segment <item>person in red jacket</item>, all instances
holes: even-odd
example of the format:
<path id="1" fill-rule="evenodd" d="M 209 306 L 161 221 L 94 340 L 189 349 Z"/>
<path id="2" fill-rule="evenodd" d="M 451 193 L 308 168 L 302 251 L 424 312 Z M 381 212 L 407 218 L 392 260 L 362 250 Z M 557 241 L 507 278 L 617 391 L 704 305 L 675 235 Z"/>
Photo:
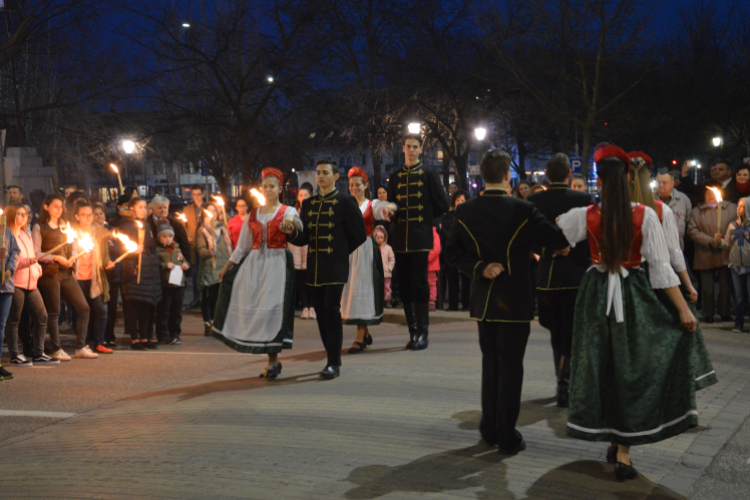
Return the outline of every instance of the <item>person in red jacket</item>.
<path id="1" fill-rule="evenodd" d="M 440 258 L 441 246 L 437 228 L 433 227 L 433 248 L 428 255 L 428 269 L 429 299 L 429 311 L 436 311 L 437 289 L 437 277 L 440 270 Z"/>

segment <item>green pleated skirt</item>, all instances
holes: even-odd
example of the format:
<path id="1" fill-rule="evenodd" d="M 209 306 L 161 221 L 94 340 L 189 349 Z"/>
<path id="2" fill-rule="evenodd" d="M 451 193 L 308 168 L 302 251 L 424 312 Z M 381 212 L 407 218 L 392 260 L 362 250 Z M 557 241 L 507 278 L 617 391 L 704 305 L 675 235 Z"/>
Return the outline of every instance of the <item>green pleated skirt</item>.
<path id="1" fill-rule="evenodd" d="M 686 332 L 674 318 L 674 306 L 667 307 L 650 287 L 646 273 L 641 269 L 630 269 L 628 278 L 621 278 L 625 321 L 617 323 L 614 312 L 606 315 L 608 275 L 592 268 L 586 274 L 577 295 L 571 363 L 571 380 L 567 435 L 583 440 L 612 442 L 624 445 L 639 445 L 657 442 L 679 434 L 697 425 L 697 414 L 695 398 L 696 382 L 696 335 Z"/>

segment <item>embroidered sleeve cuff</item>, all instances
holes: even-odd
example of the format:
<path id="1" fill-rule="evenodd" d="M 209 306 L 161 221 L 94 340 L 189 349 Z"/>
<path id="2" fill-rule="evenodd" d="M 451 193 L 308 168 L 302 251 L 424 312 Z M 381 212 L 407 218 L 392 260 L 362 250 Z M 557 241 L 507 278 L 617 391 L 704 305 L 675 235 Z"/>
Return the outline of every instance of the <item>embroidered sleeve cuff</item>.
<path id="1" fill-rule="evenodd" d="M 484 271 L 487 266 L 488 265 L 481 260 L 475 264 L 474 269 L 472 276 L 472 279 L 475 281 L 481 278 Z"/>
<path id="2" fill-rule="evenodd" d="M 665 263 L 656 265 L 650 264 L 649 269 L 649 280 L 653 289 L 662 289 L 674 287 L 680 285 L 680 281 L 669 263 Z"/>

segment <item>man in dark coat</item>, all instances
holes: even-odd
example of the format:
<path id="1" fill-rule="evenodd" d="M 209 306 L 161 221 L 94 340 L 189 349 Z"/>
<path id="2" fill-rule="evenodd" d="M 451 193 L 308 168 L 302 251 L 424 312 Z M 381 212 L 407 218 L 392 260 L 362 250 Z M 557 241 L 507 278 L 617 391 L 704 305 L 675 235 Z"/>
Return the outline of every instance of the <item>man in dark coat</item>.
<path id="1" fill-rule="evenodd" d="M 710 168 L 710 173 L 711 179 L 703 183 L 696 185 L 693 180 L 689 172 L 691 164 L 689 161 L 684 162 L 680 179 L 680 190 L 689 196 L 694 206 L 703 201 L 706 187 L 716 187 L 720 189 L 723 201 L 727 201 L 737 204 L 741 196 L 737 188 L 732 169 L 729 165 L 728 161 L 723 159 L 717 159 Z"/>
<path id="2" fill-rule="evenodd" d="M 321 337 L 327 353 L 327 366 L 321 373 L 321 377 L 331 379 L 339 376 L 340 372 L 343 337 L 343 327 L 340 309 L 342 293 L 349 276 L 349 255 L 368 239 L 363 217 L 355 198 L 336 189 L 336 182 L 339 177 L 337 163 L 332 160 L 319 160 L 316 167 L 316 179 L 321 193 L 304 200 L 301 207 L 302 230 L 286 224 L 281 229 L 287 236 L 287 241 L 297 246 L 308 245 L 306 280 L 308 286 L 313 287 L 311 293 Z"/>
<path id="3" fill-rule="evenodd" d="M 407 321 L 410 337 L 406 347 L 415 350 L 426 349 L 428 344 L 429 308 L 429 287 L 427 279 L 428 254 L 433 249 L 433 219 L 441 216 L 448 211 L 449 203 L 438 174 L 423 164 L 419 158 L 422 150 L 422 140 L 419 135 L 410 134 L 405 137 L 403 149 L 405 157 L 405 165 L 391 173 L 388 188 L 388 201 L 398 205 L 398 210 L 387 210 L 388 216 L 394 221 L 390 242 L 396 257 L 397 282 Z"/>
<path id="4" fill-rule="evenodd" d="M 483 417 L 480 426 L 481 436 L 487 444 L 498 445 L 500 454 L 512 454 L 525 449 L 525 443 L 515 427 L 519 413 L 523 375 L 523 359 L 533 317 L 532 296 L 532 284 L 529 256 L 533 245 L 543 246 L 553 252 L 570 246 L 561 230 L 547 220 L 531 203 L 506 195 L 510 179 L 510 156 L 505 152 L 491 149 L 481 160 L 480 169 L 486 188 L 483 196 L 470 200 L 456 208 L 457 223 L 452 228 L 445 251 L 447 263 L 473 278 L 470 305 L 471 318 L 478 322 L 479 338 L 482 355 L 482 405 Z"/>
<path id="5" fill-rule="evenodd" d="M 557 388 L 557 406 L 567 408 L 568 404 L 568 390 L 570 378 L 570 359 L 572 344 L 574 310 L 577 292 L 590 261 L 588 245 L 579 245 L 574 248 L 555 252 L 545 247 L 538 247 L 533 250 L 541 257 L 537 269 L 537 281 L 539 321 L 542 326 L 550 330 L 554 361 L 558 381 Z M 546 191 L 541 191 L 529 196 L 528 201 L 534 204 L 547 220 L 553 222 L 561 215 L 576 207 L 585 207 L 591 205 L 591 196 L 587 193 L 575 191 L 569 188 L 571 173 L 569 158 L 564 153 L 557 153 L 547 161 L 545 174 L 551 183 Z"/>

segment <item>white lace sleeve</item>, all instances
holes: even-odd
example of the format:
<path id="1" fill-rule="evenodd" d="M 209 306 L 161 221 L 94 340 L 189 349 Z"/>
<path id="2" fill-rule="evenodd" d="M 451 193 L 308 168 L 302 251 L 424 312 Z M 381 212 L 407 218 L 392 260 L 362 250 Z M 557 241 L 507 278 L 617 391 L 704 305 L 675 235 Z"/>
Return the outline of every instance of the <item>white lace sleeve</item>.
<path id="1" fill-rule="evenodd" d="M 229 260 L 235 264 L 239 264 L 242 260 L 253 248 L 253 234 L 249 227 L 247 218 L 242 225 L 236 248 L 232 253 Z"/>
<path id="2" fill-rule="evenodd" d="M 382 201 L 378 199 L 374 199 L 376 200 L 372 200 L 371 204 L 374 218 L 379 221 L 385 220 L 385 210 L 388 203 L 387 201 Z"/>
<path id="3" fill-rule="evenodd" d="M 284 217 L 288 217 L 292 216 L 299 223 L 300 227 L 300 231 L 304 229 L 303 223 L 297 211 L 294 207 L 290 206 L 289 205 L 286 209 Z"/>
<path id="4" fill-rule="evenodd" d="M 575 247 L 576 244 L 587 239 L 587 223 L 586 218 L 588 207 L 578 207 L 580 208 L 575 208 L 562 215 L 557 221 L 557 225 L 561 228 L 571 247 Z"/>
<path id="5" fill-rule="evenodd" d="M 678 273 L 686 270 L 686 262 L 680 247 L 679 235 L 676 220 L 673 212 L 666 204 L 662 204 L 662 226 L 671 264 L 675 272 Z"/>
<path id="6" fill-rule="evenodd" d="M 661 289 L 679 286 L 680 282 L 671 265 L 669 252 L 662 228 L 660 226 L 659 220 L 654 210 L 646 207 L 642 229 L 642 237 L 641 254 L 649 264 L 649 276 L 651 285 L 653 289 Z"/>

